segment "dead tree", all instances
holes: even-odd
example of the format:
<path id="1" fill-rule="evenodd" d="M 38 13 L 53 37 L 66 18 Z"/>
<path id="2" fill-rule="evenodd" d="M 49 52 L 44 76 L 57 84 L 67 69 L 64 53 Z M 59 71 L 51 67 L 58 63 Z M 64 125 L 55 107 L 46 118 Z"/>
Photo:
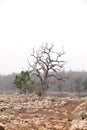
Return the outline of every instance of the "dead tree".
<path id="1" fill-rule="evenodd" d="M 42 86 L 43 92 L 46 92 L 48 87 L 48 81 L 50 81 L 49 79 L 52 77 L 56 78 L 58 80 L 62 80 L 63 78 L 59 75 L 59 71 L 63 68 L 66 62 L 64 60 L 60 60 L 63 58 L 61 58 L 65 53 L 62 47 L 62 51 L 60 52 L 56 52 L 53 50 L 54 46 L 53 44 L 49 47 L 47 43 L 45 45 L 41 45 L 39 49 L 40 50 L 35 50 L 35 48 L 34 48 L 32 53 L 31 56 L 32 56 L 34 60 L 33 59 L 33 64 L 31 65 L 28 59 L 29 69 L 31 74 L 38 77 L 40 80 Z"/>

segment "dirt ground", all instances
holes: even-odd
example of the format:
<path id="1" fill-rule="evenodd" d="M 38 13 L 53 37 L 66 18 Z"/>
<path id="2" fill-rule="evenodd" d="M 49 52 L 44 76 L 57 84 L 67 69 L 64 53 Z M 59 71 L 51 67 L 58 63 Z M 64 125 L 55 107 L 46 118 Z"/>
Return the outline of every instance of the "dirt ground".
<path id="1" fill-rule="evenodd" d="M 6 129 L 5 130 L 86 130 L 86 128 L 84 129 L 80 125 L 75 128 L 74 128 L 76 121 L 81 122 L 81 123 L 86 120 L 87 116 L 86 114 L 87 112 L 87 100 L 86 96 L 85 98 L 78 99 L 80 98 L 71 98 L 67 97 L 65 98 L 51 97 L 47 96 L 43 98 L 36 95 L 28 96 L 20 95 L 22 96 L 1 96 L 0 99 L 0 126 L 2 126 Z M 1 130 L 3 130 L 4 129 L 0 129 Z M 87 127 L 86 125 L 84 126 Z"/>

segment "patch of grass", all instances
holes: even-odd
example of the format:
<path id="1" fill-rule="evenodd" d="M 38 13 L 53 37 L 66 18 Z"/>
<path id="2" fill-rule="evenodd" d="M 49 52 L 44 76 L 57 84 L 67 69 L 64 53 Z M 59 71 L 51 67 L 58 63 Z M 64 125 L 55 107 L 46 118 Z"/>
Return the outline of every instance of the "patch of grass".
<path id="1" fill-rule="evenodd" d="M 75 99 L 71 99 L 66 101 L 69 103 L 76 103 L 78 101 Z"/>

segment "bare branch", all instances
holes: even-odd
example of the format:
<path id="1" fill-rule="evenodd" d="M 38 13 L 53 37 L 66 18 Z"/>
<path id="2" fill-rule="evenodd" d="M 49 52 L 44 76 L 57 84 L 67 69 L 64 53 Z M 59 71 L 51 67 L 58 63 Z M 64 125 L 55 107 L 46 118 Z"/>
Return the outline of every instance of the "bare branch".
<path id="1" fill-rule="evenodd" d="M 48 75 L 48 77 L 54 77 L 58 80 L 62 80 L 63 82 L 63 78 L 53 74 L 49 74 L 51 75 Z"/>
<path id="2" fill-rule="evenodd" d="M 66 62 L 62 60 L 59 59 L 65 54 L 63 47 L 62 48 L 62 52 L 57 52 L 53 51 L 54 44 L 53 46 L 53 44 L 49 47 L 47 43 L 46 44 L 41 46 L 38 51 L 37 49 L 36 51 L 33 47 L 33 51 L 31 55 L 34 59 L 33 61 L 33 65 L 31 65 L 28 59 L 28 64 L 31 69 L 31 72 L 32 74 L 37 76 L 40 80 L 44 88 L 45 87 L 47 86 L 47 79 L 51 77 L 53 77 L 57 79 L 58 80 L 63 80 L 63 78 L 59 75 L 58 71 L 63 68 Z M 53 73 L 54 74 L 50 74 L 51 70 Z"/>

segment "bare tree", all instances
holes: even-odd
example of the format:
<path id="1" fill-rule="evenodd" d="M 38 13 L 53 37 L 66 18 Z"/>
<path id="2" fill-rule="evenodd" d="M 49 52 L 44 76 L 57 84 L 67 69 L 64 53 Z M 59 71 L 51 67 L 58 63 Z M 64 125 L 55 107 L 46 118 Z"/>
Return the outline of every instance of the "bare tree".
<path id="1" fill-rule="evenodd" d="M 33 49 L 33 53 L 30 55 L 32 56 L 34 60 L 33 61 L 33 65 L 31 64 L 30 63 L 28 59 L 29 69 L 30 73 L 31 73 L 39 78 L 42 86 L 43 92 L 44 92 L 47 90 L 48 86 L 48 82 L 51 80 L 48 80 L 52 77 L 56 78 L 57 80 L 61 80 L 63 79 L 59 74 L 60 71 L 64 66 L 66 62 L 64 60 L 60 60 L 63 58 L 61 58 L 65 53 L 62 47 L 62 51 L 60 52 L 56 52 L 52 49 L 54 49 L 54 45 L 53 44 L 49 47 L 47 43 L 45 45 L 41 45 L 39 49 L 40 50 L 35 50 L 35 48 Z"/>

